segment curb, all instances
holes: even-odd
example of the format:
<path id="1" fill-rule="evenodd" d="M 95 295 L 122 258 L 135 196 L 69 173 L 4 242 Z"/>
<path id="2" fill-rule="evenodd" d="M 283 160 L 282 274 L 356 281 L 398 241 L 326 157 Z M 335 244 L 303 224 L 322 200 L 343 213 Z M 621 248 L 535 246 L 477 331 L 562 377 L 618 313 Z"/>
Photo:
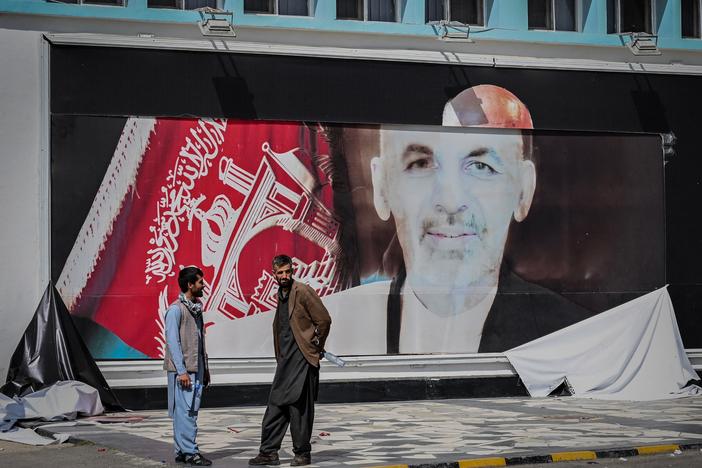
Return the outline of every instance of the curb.
<path id="1" fill-rule="evenodd" d="M 54 433 L 48 428 L 42 428 L 42 426 L 38 426 L 33 428 L 33 429 L 38 435 L 49 438 L 54 439 Z M 79 444 L 91 444 L 95 445 L 94 442 L 87 440 L 88 439 L 77 438 L 73 436 L 69 436 L 69 438 L 64 442 L 78 445 Z"/>
<path id="2" fill-rule="evenodd" d="M 678 444 L 643 446 L 631 448 L 584 451 L 556 452 L 543 455 L 533 455 L 510 457 L 494 457 L 459 460 L 454 462 L 426 463 L 416 465 L 400 464 L 376 466 L 372 468 L 475 468 L 509 466 L 540 463 L 551 463 L 565 461 L 572 461 L 627 457 L 668 453 L 687 450 L 702 450 L 702 443 L 695 443 L 691 444 Z"/>

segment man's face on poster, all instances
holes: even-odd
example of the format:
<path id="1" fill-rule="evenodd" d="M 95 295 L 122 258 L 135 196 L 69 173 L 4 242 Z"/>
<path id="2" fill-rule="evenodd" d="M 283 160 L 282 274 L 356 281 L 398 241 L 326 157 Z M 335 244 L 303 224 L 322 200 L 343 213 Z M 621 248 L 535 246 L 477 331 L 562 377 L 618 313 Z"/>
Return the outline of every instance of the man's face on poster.
<path id="1" fill-rule="evenodd" d="M 383 220 L 393 215 L 409 278 L 427 285 L 458 287 L 477 286 L 495 286 L 511 219 L 523 220 L 526 216 L 533 197 L 535 182 L 535 170 L 532 162 L 523 158 L 524 143 L 521 132 L 515 130 L 461 129 L 448 129 L 440 131 L 416 131 L 383 127 L 380 138 L 381 156 L 371 162 L 374 191 L 374 202 L 379 215 Z"/>

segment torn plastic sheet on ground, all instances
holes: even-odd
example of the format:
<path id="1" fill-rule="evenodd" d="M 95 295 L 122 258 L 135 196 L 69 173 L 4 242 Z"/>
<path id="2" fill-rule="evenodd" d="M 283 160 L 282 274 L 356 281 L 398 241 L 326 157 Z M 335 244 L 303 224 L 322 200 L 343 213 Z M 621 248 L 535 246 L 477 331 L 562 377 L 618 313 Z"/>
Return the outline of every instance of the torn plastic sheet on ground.
<path id="1" fill-rule="evenodd" d="M 5 384 L 0 389 L 8 397 L 23 397 L 31 393 L 36 392 L 57 382 L 72 381 L 80 381 L 99 391 L 102 404 L 115 412 L 124 410 L 109 386 L 82 339 L 63 301 L 53 285 L 49 284 L 11 359 Z"/>
<path id="2" fill-rule="evenodd" d="M 97 390 L 84 383 L 75 381 L 62 381 L 21 398 L 17 397 L 11 398 L 0 393 L 0 439 L 34 445 L 44 445 L 64 442 L 68 439 L 68 435 L 63 436 L 53 439 L 41 436 L 31 429 L 15 427 L 17 422 L 28 420 L 55 421 L 72 420 L 80 416 L 91 416 L 102 414 L 104 410 Z"/>
<path id="3" fill-rule="evenodd" d="M 662 288 L 568 327 L 505 352 L 506 356 L 515 369 L 532 397 L 546 396 L 565 381 L 574 397 L 642 401 L 683 397 L 702 393 L 702 389 L 689 383 L 699 379 L 686 354 L 680 335 L 671 301 L 666 288 Z"/>

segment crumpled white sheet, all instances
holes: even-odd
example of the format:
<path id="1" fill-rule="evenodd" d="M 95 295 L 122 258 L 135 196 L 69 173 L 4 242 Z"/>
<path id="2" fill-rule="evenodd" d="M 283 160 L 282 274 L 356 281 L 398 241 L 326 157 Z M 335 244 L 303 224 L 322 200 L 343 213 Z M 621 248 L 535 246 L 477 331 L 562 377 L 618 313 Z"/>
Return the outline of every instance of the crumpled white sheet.
<path id="1" fill-rule="evenodd" d="M 0 439 L 34 445 L 45 445 L 53 443 L 61 443 L 68 439 L 69 435 L 63 434 L 53 439 L 41 436 L 31 429 L 15 427 L 16 422 L 22 420 L 36 419 L 44 421 L 55 421 L 72 420 L 80 416 L 92 416 L 104 413 L 104 409 L 97 390 L 87 384 L 76 381 L 62 381 L 21 398 L 12 399 L 0 393 Z"/>
<path id="2" fill-rule="evenodd" d="M 681 339 L 672 304 L 666 288 L 662 288 L 563 329 L 505 352 L 506 356 L 517 372 L 532 397 L 546 396 L 564 381 L 574 396 L 602 399 L 643 401 L 675 398 L 702 394 L 702 388 L 687 383 L 699 379 L 688 358 Z"/>

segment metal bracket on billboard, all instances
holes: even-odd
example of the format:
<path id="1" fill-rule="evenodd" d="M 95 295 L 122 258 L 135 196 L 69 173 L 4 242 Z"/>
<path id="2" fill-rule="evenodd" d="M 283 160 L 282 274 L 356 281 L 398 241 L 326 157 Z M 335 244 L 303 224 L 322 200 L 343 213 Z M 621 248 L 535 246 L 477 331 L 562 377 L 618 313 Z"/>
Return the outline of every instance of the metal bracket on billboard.
<path id="1" fill-rule="evenodd" d="M 658 36 L 644 32 L 625 32 L 618 34 L 625 42 L 628 37 L 628 41 L 624 43 L 634 55 L 642 56 L 653 55 L 662 55 L 662 52 L 657 47 Z"/>
<path id="2" fill-rule="evenodd" d="M 675 150 L 675 145 L 677 142 L 677 138 L 673 132 L 661 133 L 663 153 L 664 165 L 668 163 L 676 153 Z"/>
<path id="3" fill-rule="evenodd" d="M 439 33 L 438 39 L 443 41 L 452 42 L 460 42 L 473 43 L 474 41 L 469 37 L 470 33 L 470 25 L 455 21 L 439 20 L 441 21 L 434 21 L 427 23 L 433 26 L 438 35 Z"/>
<path id="4" fill-rule="evenodd" d="M 203 36 L 224 37 L 237 37 L 233 25 L 233 12 L 210 7 L 201 7 L 194 10 L 199 12 L 201 19 L 197 23 Z"/>

